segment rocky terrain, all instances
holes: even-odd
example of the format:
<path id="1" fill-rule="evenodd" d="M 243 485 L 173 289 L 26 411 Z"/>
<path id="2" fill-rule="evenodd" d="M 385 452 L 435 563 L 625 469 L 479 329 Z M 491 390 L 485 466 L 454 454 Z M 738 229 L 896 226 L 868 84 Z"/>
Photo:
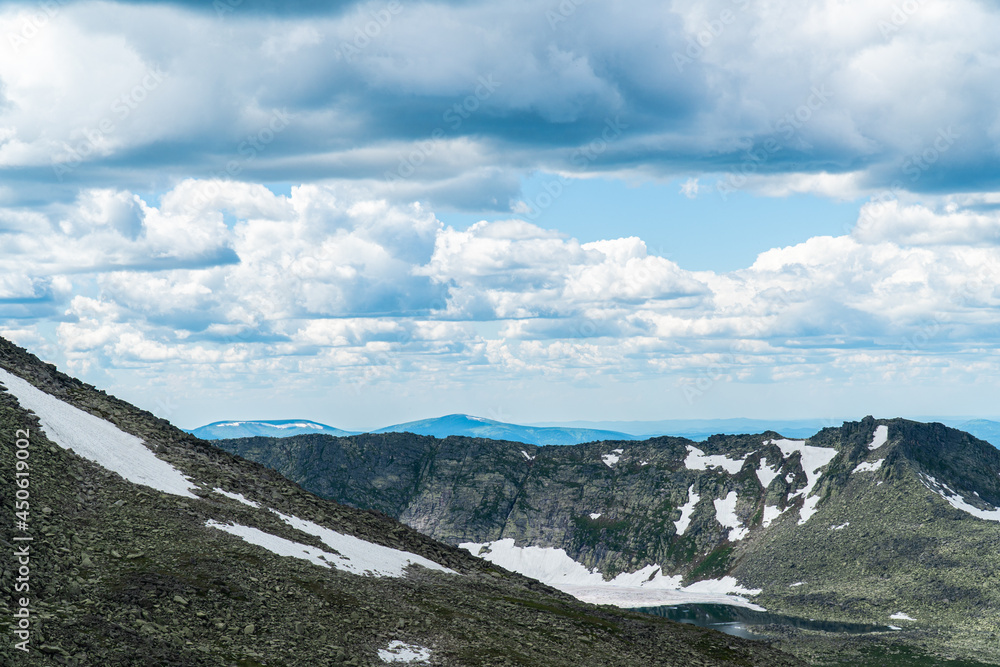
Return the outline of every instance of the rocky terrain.
<path id="1" fill-rule="evenodd" d="M 562 554 L 606 579 L 645 571 L 658 578 L 676 577 L 677 586 L 732 576 L 746 590 L 760 590 L 752 601 L 775 612 L 799 617 L 892 626 L 895 630 L 839 643 L 844 638 L 800 632 L 782 639 L 781 645 L 817 663 L 848 653 L 860 660 L 874 650 L 873 664 L 888 664 L 885 651 L 904 645 L 910 653 L 900 664 L 918 664 L 914 655 L 961 658 L 990 664 L 1000 660 L 1000 451 L 968 434 L 942 425 L 868 418 L 819 432 L 804 442 L 787 440 L 777 433 L 713 437 L 702 443 L 669 437 L 548 447 L 457 437 L 440 439 L 403 433 L 335 438 L 319 436 L 221 441 L 219 446 L 271 467 L 318 494 L 356 507 L 376 509 L 453 546 L 463 544 L 490 559 L 513 563 Z"/>
<path id="2" fill-rule="evenodd" d="M 9 513 L 0 532 L 0 613 L 9 620 L 27 596 L 30 638 L 24 652 L 17 647 L 16 622 L 8 627 L 0 658 L 2 665 L 211 665 L 376 665 L 407 656 L 422 665 L 795 665 L 799 661 L 768 646 L 637 614 L 583 604 L 564 594 L 423 535 L 378 512 L 350 508 L 313 495 L 261 465 L 245 461 L 186 434 L 154 416 L 61 373 L 0 338 L 0 378 L 8 391 L 0 391 L 0 472 L 0 505 Z M 17 460 L 27 464 L 30 505 L 24 526 L 14 526 Z M 28 546 L 30 573 L 22 573 L 14 552 Z M 14 595 L 17 578 L 26 576 L 30 588 Z M 22 401 L 34 404 L 36 413 L 25 410 Z M 79 451 L 63 448 L 70 441 Z"/>

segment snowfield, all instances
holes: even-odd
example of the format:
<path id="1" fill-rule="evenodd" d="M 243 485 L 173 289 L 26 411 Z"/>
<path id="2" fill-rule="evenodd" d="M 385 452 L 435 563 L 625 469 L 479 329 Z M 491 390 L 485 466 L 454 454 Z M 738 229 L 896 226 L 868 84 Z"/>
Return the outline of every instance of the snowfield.
<path id="1" fill-rule="evenodd" d="M 735 475 L 742 469 L 745 459 L 735 460 L 722 455 L 707 455 L 701 450 L 688 444 L 687 448 L 688 454 L 684 462 L 686 468 L 690 470 L 706 470 L 710 467 L 720 467 L 727 471 L 730 475 Z"/>
<path id="2" fill-rule="evenodd" d="M 52 442 L 120 475 L 126 480 L 167 493 L 190 498 L 198 498 L 191 492 L 195 487 L 191 480 L 170 464 L 160 459 L 138 438 L 119 429 L 111 423 L 71 405 L 38 389 L 26 381 L 0 368 L 0 380 L 22 407 L 36 413 L 46 435 Z"/>
<path id="3" fill-rule="evenodd" d="M 980 519 L 1000 522 L 1000 508 L 995 508 L 991 510 L 980 509 L 967 503 L 962 495 L 952 489 L 946 484 L 939 482 L 932 476 L 920 473 L 927 481 L 923 482 L 925 487 L 939 495 L 943 498 L 954 508 L 960 510 Z M 950 492 L 951 496 L 945 492 Z"/>
<path id="4" fill-rule="evenodd" d="M 342 534 L 312 522 L 271 510 L 286 523 L 296 529 L 315 536 L 339 553 L 343 562 L 333 564 L 339 568 L 358 573 L 370 573 L 376 576 L 402 577 L 407 567 L 414 564 L 430 569 L 452 574 L 456 572 L 422 556 L 372 543 L 353 536 Z"/>
<path id="5" fill-rule="evenodd" d="M 386 649 L 379 649 L 378 654 L 379 658 L 385 663 L 412 663 L 425 662 L 429 660 L 431 656 L 431 651 L 427 648 L 416 645 L 407 644 L 397 640 L 391 641 Z"/>
<path id="6" fill-rule="evenodd" d="M 868 446 L 869 450 L 876 450 L 886 444 L 888 437 L 888 427 L 884 425 L 880 425 L 875 428 L 872 441 Z"/>
<path id="7" fill-rule="evenodd" d="M 780 473 L 780 462 L 776 465 L 772 467 L 767 466 L 765 460 L 761 459 L 758 469 L 756 470 L 756 474 L 762 486 L 766 491 L 770 484 Z"/>
<path id="8" fill-rule="evenodd" d="M 874 472 L 880 469 L 885 459 L 880 459 L 876 461 L 871 463 L 867 462 L 863 462 L 858 465 L 851 473 L 868 472 Z"/>
<path id="9" fill-rule="evenodd" d="M 737 493 L 734 491 L 728 494 L 726 498 L 722 499 L 715 499 L 713 502 L 715 507 L 717 520 L 722 526 L 730 529 L 728 538 L 731 542 L 741 540 L 749 533 L 748 529 L 744 527 L 736 514 L 735 510 L 738 498 Z"/>
<path id="10" fill-rule="evenodd" d="M 693 485 L 689 487 L 689 499 L 687 503 L 680 508 L 681 514 L 680 519 L 674 522 L 676 529 L 676 535 L 683 536 L 690 524 L 694 509 L 700 499 L 699 495 L 695 493 Z"/>
<path id="11" fill-rule="evenodd" d="M 614 449 L 611 454 L 607 454 L 602 457 L 602 461 L 610 468 L 613 468 L 615 464 L 617 464 L 620 459 L 620 455 L 623 453 L 623 449 Z"/>
<path id="12" fill-rule="evenodd" d="M 785 510 L 780 509 L 776 506 L 769 506 L 765 505 L 763 513 L 762 527 L 766 528 L 771 525 L 771 523 L 783 514 Z"/>
<path id="13" fill-rule="evenodd" d="M 207 521 L 205 525 L 241 538 L 245 541 L 264 548 L 279 556 L 299 558 L 320 566 L 336 569 L 354 574 L 378 577 L 402 577 L 408 565 L 415 564 L 439 571 L 455 574 L 455 572 L 423 557 L 365 541 L 355 537 L 338 533 L 311 522 L 270 510 L 292 527 L 316 536 L 336 552 L 331 552 L 280 537 L 253 527 L 232 523 L 225 524 L 212 520 Z"/>
<path id="14" fill-rule="evenodd" d="M 623 573 L 608 581 L 599 571 L 588 569 L 568 556 L 563 549 L 544 547 L 517 547 L 513 539 L 507 538 L 496 542 L 480 543 L 461 543 L 460 547 L 499 566 L 539 580 L 585 602 L 613 605 L 626 608 L 634 607 L 700 603 L 740 606 L 763 611 L 763 608 L 748 601 L 742 596 L 760 594 L 760 589 L 746 589 L 733 577 L 697 582 L 687 587 L 681 587 L 681 575 L 665 576 L 659 566 L 650 565 L 631 573 Z"/>
<path id="15" fill-rule="evenodd" d="M 801 464 L 807 478 L 807 483 L 805 488 L 789 496 L 789 500 L 800 496 L 804 498 L 804 504 L 800 511 L 799 525 L 806 523 L 817 511 L 817 505 L 820 500 L 819 496 L 809 496 L 821 476 L 820 469 L 829 464 L 837 454 L 836 450 L 832 448 L 809 446 L 803 441 L 783 439 L 764 441 L 765 446 L 772 444 L 777 445 L 786 459 L 796 452 L 800 453 Z"/>
<path id="16" fill-rule="evenodd" d="M 248 500 L 246 497 L 239 493 L 228 492 L 220 488 L 213 488 L 214 492 L 254 508 L 260 508 L 260 504 L 254 501 Z"/>

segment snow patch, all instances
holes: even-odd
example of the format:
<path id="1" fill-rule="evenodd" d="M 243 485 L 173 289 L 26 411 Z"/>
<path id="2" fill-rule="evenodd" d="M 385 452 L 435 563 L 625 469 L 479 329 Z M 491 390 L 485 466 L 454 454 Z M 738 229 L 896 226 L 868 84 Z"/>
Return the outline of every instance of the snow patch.
<path id="1" fill-rule="evenodd" d="M 596 520 L 602 516 L 602 513 L 590 513 L 589 516 L 591 520 Z"/>
<path id="2" fill-rule="evenodd" d="M 888 627 L 889 629 L 894 631 L 898 631 L 902 630 L 902 628 L 897 626 L 889 625 Z"/>
<path id="3" fill-rule="evenodd" d="M 122 431 L 113 424 L 67 403 L 38 389 L 26 381 L 0 368 L 0 380 L 23 408 L 33 411 L 38 417 L 44 431 L 49 439 L 64 449 L 71 450 L 134 483 L 179 496 L 197 498 L 191 491 L 195 488 L 191 480 L 170 464 L 160 459 L 137 437 Z"/>
<path id="4" fill-rule="evenodd" d="M 738 498 L 736 492 L 732 491 L 723 499 L 715 499 L 713 502 L 715 507 L 717 519 L 722 526 L 730 529 L 729 534 L 729 540 L 734 541 L 742 540 L 749 533 L 748 529 L 743 526 L 735 511 Z"/>
<path id="5" fill-rule="evenodd" d="M 735 460 L 722 455 L 707 455 L 701 450 L 688 444 L 687 448 L 688 454 L 684 462 L 687 469 L 692 470 L 706 470 L 710 467 L 720 467 L 727 471 L 730 475 L 735 475 L 742 469 L 745 459 Z"/>
<path id="6" fill-rule="evenodd" d="M 650 565 L 631 573 L 623 573 L 608 581 L 599 571 L 589 569 L 569 557 L 563 549 L 536 546 L 518 547 L 512 537 L 494 542 L 480 543 L 461 543 L 460 547 L 497 565 L 543 582 L 586 602 L 597 604 L 610 604 L 624 608 L 698 603 L 713 604 L 724 604 L 764 610 L 740 596 L 760 594 L 760 589 L 748 589 L 742 586 L 732 577 L 695 583 L 681 588 L 682 576 L 665 576 L 658 565 Z"/>
<path id="7" fill-rule="evenodd" d="M 830 530 L 835 531 L 843 530 L 844 529 L 850 525 L 848 521 L 843 524 L 830 527 Z"/>
<path id="8" fill-rule="evenodd" d="M 689 489 L 689 498 L 686 504 L 680 508 L 681 514 L 680 520 L 674 521 L 677 536 L 683 536 L 690 524 L 695 506 L 700 501 L 700 496 L 696 494 L 693 485 Z"/>
<path id="9" fill-rule="evenodd" d="M 535 459 L 535 457 L 528 454 L 525 450 L 521 450 L 521 452 L 525 458 L 529 461 L 531 461 Z"/>
<path id="10" fill-rule="evenodd" d="M 885 459 L 880 459 L 872 463 L 867 462 L 863 462 L 858 465 L 851 473 L 866 472 L 874 472 L 880 469 Z"/>
<path id="11" fill-rule="evenodd" d="M 316 565 L 362 575 L 399 577 L 404 575 L 407 566 L 414 564 L 450 573 L 454 572 L 422 557 L 368 542 L 351 536 L 343 535 L 309 522 L 274 512 L 287 523 L 298 529 L 316 536 L 339 553 L 328 552 L 322 549 L 283 538 L 253 527 L 232 523 L 223 523 L 212 520 L 206 521 L 205 525 L 228 533 L 268 550 L 280 556 L 297 558 L 308 561 Z"/>
<path id="12" fill-rule="evenodd" d="M 214 492 L 249 506 L 256 508 L 260 508 L 260 504 L 256 502 L 247 499 L 246 497 L 239 493 L 228 492 L 220 488 L 213 488 Z"/>
<path id="13" fill-rule="evenodd" d="M 604 455 L 602 458 L 603 462 L 610 468 L 617 464 L 620 459 L 620 455 L 623 453 L 623 449 L 615 449 L 609 454 Z"/>
<path id="14" fill-rule="evenodd" d="M 805 500 L 800 512 L 799 526 L 805 523 L 817 512 L 817 505 L 820 500 L 818 496 L 809 497 L 821 476 L 820 469 L 829 464 L 838 452 L 832 448 L 818 447 L 806 445 L 804 441 L 782 439 L 778 440 L 763 441 L 765 446 L 772 444 L 779 447 L 784 457 L 790 456 L 796 452 L 800 452 L 800 461 L 807 478 L 807 483 L 804 489 L 791 496 L 793 498 L 801 495 Z"/>
<path id="15" fill-rule="evenodd" d="M 315 536 L 339 553 L 344 562 L 335 564 L 338 568 L 357 573 L 370 573 L 376 576 L 387 576 L 398 577 L 403 575 L 407 567 L 414 564 L 430 569 L 452 574 L 456 572 L 422 556 L 369 542 L 353 536 L 342 534 L 312 522 L 271 510 L 286 523 L 296 529 Z"/>
<path id="16" fill-rule="evenodd" d="M 805 584 L 805 582 L 796 582 L 792 584 L 791 583 L 789 587 L 797 587 L 801 586 Z"/>
<path id="17" fill-rule="evenodd" d="M 946 484 L 939 482 L 932 476 L 921 473 L 926 479 L 923 483 L 926 487 L 939 495 L 943 498 L 954 508 L 965 512 L 980 519 L 1000 522 L 1000 508 L 995 508 L 992 510 L 986 510 L 975 507 L 966 502 L 963 496 L 952 489 Z M 946 494 L 945 491 L 949 491 L 951 495 Z"/>
<path id="18" fill-rule="evenodd" d="M 888 437 L 888 427 L 885 425 L 878 425 L 874 432 L 872 441 L 868 446 L 869 450 L 876 450 L 886 444 Z"/>
<path id="19" fill-rule="evenodd" d="M 337 555 L 318 548 L 289 540 L 263 531 L 256 528 L 233 523 L 225 524 L 213 520 L 209 520 L 204 524 L 208 527 L 217 529 L 239 537 L 247 542 L 264 548 L 280 556 L 299 558 L 324 567 L 334 567 L 336 561 L 341 558 Z"/>
<path id="20" fill-rule="evenodd" d="M 764 506 L 762 525 L 765 529 L 775 520 L 783 514 L 786 510 L 780 509 L 776 506 Z"/>
<path id="21" fill-rule="evenodd" d="M 765 490 L 769 487 L 770 483 L 779 475 L 780 463 L 773 467 L 766 466 L 766 461 L 762 457 L 758 468 L 756 471 L 757 476 L 762 486 Z"/>
<path id="22" fill-rule="evenodd" d="M 401 641 L 395 640 L 389 643 L 387 649 L 379 649 L 378 654 L 379 658 L 385 663 L 408 663 L 425 662 L 429 660 L 431 656 L 431 650 L 418 645 L 406 644 Z"/>
<path id="23" fill-rule="evenodd" d="M 913 618 L 902 612 L 898 612 L 891 615 L 889 619 L 896 620 L 901 620 L 913 621 L 917 620 Z"/>

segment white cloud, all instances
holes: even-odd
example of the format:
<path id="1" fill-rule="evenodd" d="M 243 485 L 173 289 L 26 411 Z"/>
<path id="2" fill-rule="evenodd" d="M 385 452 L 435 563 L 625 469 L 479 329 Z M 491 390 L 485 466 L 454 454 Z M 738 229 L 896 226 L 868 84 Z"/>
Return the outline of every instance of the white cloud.
<path id="1" fill-rule="evenodd" d="M 943 211 L 936 211 L 924 204 L 905 205 L 896 200 L 883 202 L 870 202 L 862 208 L 858 224 L 853 232 L 853 236 L 867 243 L 886 241 L 909 246 L 957 245 L 980 246 L 1000 246 L 1000 214 L 995 210 L 984 213 L 971 210 L 959 210 L 954 204 Z"/>
<path id="2" fill-rule="evenodd" d="M 681 184 L 680 193 L 685 195 L 688 199 L 693 199 L 697 198 L 700 188 L 699 183 L 699 179 L 693 177 L 688 179 L 683 183 Z"/>
<path id="3" fill-rule="evenodd" d="M 188 180 L 180 183 L 154 206 L 123 190 L 87 190 L 72 204 L 53 205 L 32 232 L 18 224 L 18 211 L 0 211 L 0 219 L 15 221 L 0 252 L 0 304 L 12 333 L 27 341 L 32 322 L 55 328 L 61 354 L 81 368 L 193 368 L 211 364 L 221 373 L 305 370 L 375 381 L 421 375 L 452 383 L 484 377 L 513 379 L 537 376 L 589 387 L 597 376 L 627 378 L 673 377 L 678 383 L 696 373 L 743 382 L 800 381 L 822 377 L 894 379 L 993 372 L 991 357 L 963 358 L 954 349 L 990 348 L 1000 312 L 1000 248 L 990 242 L 992 216 L 953 205 L 942 214 L 921 206 L 886 205 L 864 212 L 853 235 L 819 238 L 762 253 L 750 267 L 729 273 L 693 272 L 650 252 L 638 237 L 583 243 L 521 220 L 477 223 L 464 230 L 444 225 L 423 206 L 397 206 L 352 190 L 312 185 L 292 188 L 287 197 L 247 184 Z"/>
<path id="4" fill-rule="evenodd" d="M 992 82 L 1000 14 L 991 6 L 966 0 L 926 0 L 904 15 L 894 0 L 832 0 L 804 5 L 713 2 L 638 3 L 626 9 L 599 3 L 580 4 L 565 22 L 550 25 L 551 2 L 535 0 L 514 6 L 479 3 L 407 5 L 349 59 L 344 50 L 379 7 L 363 3 L 329 14 L 269 16 L 248 12 L 225 19 L 169 4 L 95 2 L 65 4 L 27 40 L 0 43 L 0 167 L 42 167 L 29 178 L 41 184 L 62 183 L 48 169 L 56 159 L 72 171 L 64 176 L 101 187 L 137 187 L 218 173 L 234 164 L 237 179 L 271 181 L 348 179 L 370 188 L 416 153 L 420 165 L 389 197 L 395 202 L 423 197 L 459 206 L 503 208 L 518 197 L 517 178 L 533 168 L 562 173 L 691 174 L 683 193 L 693 196 L 699 173 L 749 170 L 746 186 L 776 197 L 804 191 L 840 198 L 898 182 L 915 191 L 976 179 L 970 189 L 989 190 L 995 169 L 1000 93 Z M 35 9 L 11 4 L 0 10 L 0 35 L 20 35 Z M 588 158 L 579 152 L 600 138 L 606 119 L 620 117 L 626 128 L 610 148 Z M 246 142 L 267 129 L 269 119 L 278 110 L 289 113 L 289 127 L 255 150 Z M 733 17 L 696 53 L 687 56 L 690 43 L 727 10 Z M 781 147 L 761 164 L 747 158 L 747 147 L 758 150 L 770 137 Z M 951 128 L 958 140 L 933 154 L 939 132 Z M 467 102 L 476 108 L 448 116 L 448 110 Z M 928 169 L 913 166 L 925 153 L 933 156 Z M 692 61 L 678 68 L 676 54 Z M 406 107 L 405 119 L 391 111 Z"/>

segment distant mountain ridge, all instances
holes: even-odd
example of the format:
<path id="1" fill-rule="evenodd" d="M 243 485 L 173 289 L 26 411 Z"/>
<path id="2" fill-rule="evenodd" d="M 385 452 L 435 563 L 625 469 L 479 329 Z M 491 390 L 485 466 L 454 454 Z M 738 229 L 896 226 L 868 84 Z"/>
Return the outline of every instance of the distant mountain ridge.
<path id="1" fill-rule="evenodd" d="M 355 432 L 347 431 L 309 420 L 255 420 L 215 422 L 189 431 L 188 432 L 204 440 L 215 440 L 220 439 L 262 436 L 271 437 L 288 437 L 305 434 L 320 433 L 336 436 L 346 436 L 355 434 Z"/>
<path id="2" fill-rule="evenodd" d="M 410 422 L 379 429 L 372 433 L 406 432 L 443 438 L 451 436 L 462 436 L 502 440 L 537 445 L 572 445 L 588 442 L 612 440 L 637 440 L 641 438 L 630 434 L 607 430 L 565 427 L 536 427 L 511 424 L 488 419 L 461 414 L 453 414 L 444 417 Z"/>
<path id="3" fill-rule="evenodd" d="M 461 436 L 478 437 L 540 445 L 570 445 L 603 440 L 635 440 L 640 438 L 630 434 L 606 430 L 565 427 L 548 428 L 517 425 L 484 418 L 461 414 L 452 415 L 394 425 L 375 430 L 373 433 L 407 432 L 438 437 Z M 347 431 L 314 421 L 301 420 L 269 420 L 221 421 L 187 431 L 200 438 L 210 440 L 250 437 L 262 437 L 281 438 L 318 433 L 336 436 L 358 435 L 358 432 Z"/>
<path id="4" fill-rule="evenodd" d="M 794 438 L 807 438 L 824 428 L 839 425 L 828 419 L 770 420 L 740 418 L 645 421 L 569 422 L 550 422 L 522 425 L 463 414 L 453 414 L 441 417 L 407 422 L 369 431 L 373 433 L 406 432 L 443 438 L 451 436 L 478 437 L 537 445 L 572 445 L 605 440 L 639 440 L 662 436 L 682 437 L 695 441 L 703 441 L 714 435 L 734 435 L 772 431 Z M 349 431 L 306 419 L 289 420 L 234 420 L 217 422 L 187 431 L 205 440 L 250 437 L 286 437 L 316 433 L 338 436 L 358 435 L 362 431 Z M 967 432 L 1000 448 L 1000 422 L 984 419 L 938 418 L 925 421 L 936 421 Z"/>

